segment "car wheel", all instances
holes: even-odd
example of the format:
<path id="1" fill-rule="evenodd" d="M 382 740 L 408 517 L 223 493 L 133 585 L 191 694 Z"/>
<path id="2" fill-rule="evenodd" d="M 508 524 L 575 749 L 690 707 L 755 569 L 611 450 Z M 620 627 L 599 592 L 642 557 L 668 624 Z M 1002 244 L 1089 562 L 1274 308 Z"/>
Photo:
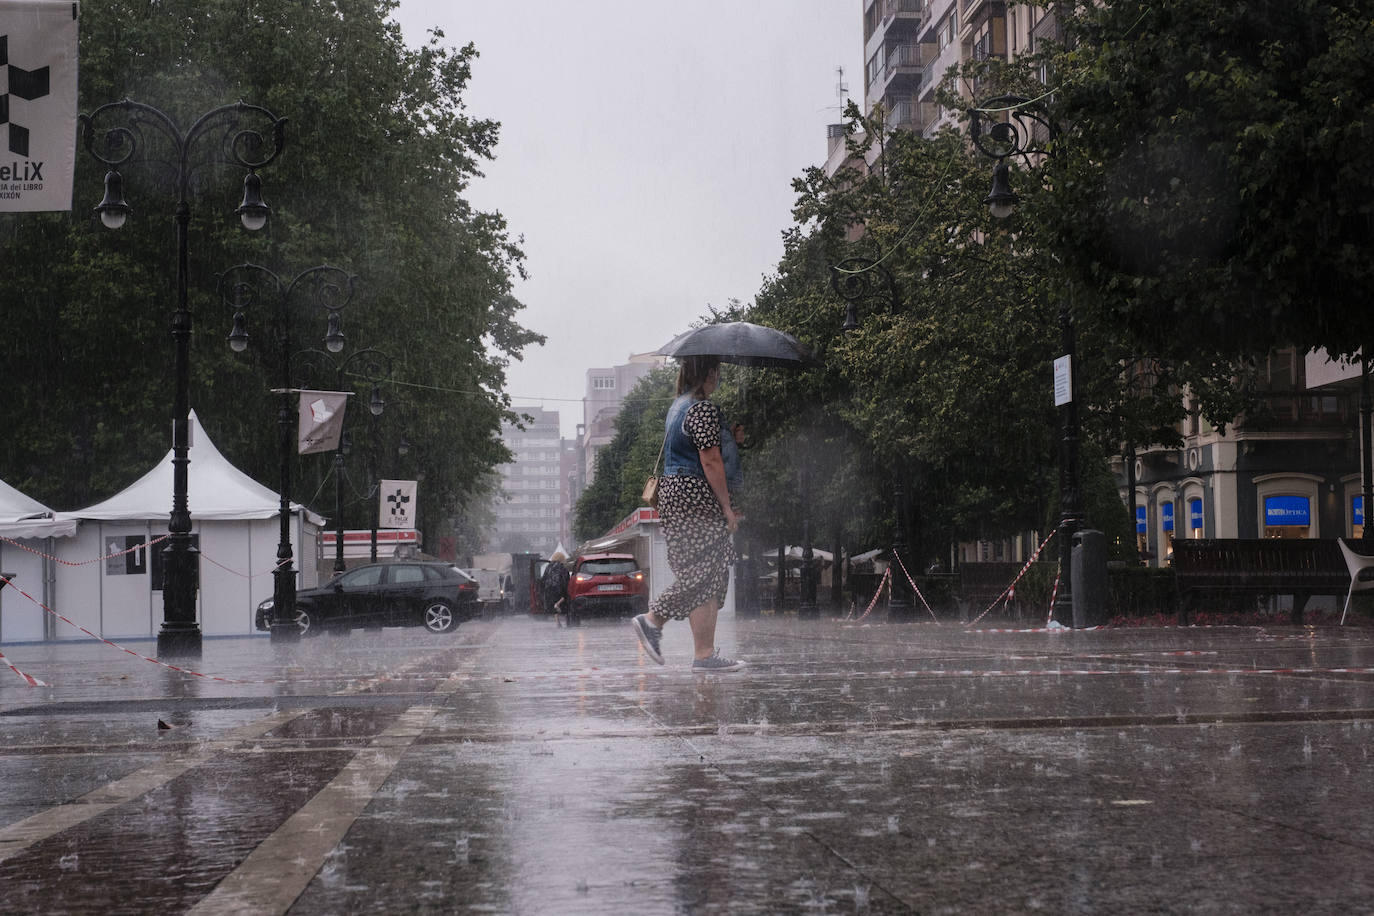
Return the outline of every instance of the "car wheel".
<path id="1" fill-rule="evenodd" d="M 299 626 L 302 636 L 311 636 L 318 635 L 319 631 L 319 627 L 315 625 L 315 619 L 309 608 L 297 605 L 296 612 L 295 622 Z"/>
<path id="2" fill-rule="evenodd" d="M 457 621 L 449 604 L 443 601 L 435 601 L 425 607 L 423 613 L 423 626 L 432 633 L 440 634 L 449 632 L 457 627 Z"/>

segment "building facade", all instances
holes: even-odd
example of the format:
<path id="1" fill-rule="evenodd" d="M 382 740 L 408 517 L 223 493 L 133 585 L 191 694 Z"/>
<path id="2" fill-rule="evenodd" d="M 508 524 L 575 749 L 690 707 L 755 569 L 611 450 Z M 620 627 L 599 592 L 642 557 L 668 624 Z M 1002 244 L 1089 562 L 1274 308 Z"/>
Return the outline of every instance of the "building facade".
<path id="1" fill-rule="evenodd" d="M 611 367 L 588 369 L 586 373 L 586 388 L 583 399 L 583 422 L 580 428 L 581 462 L 581 477 L 578 492 L 594 479 L 596 453 L 611 441 L 615 434 L 615 421 L 622 407 L 625 397 L 635 384 L 655 368 L 668 363 L 668 357 L 652 353 L 631 355 L 626 363 Z"/>
<path id="2" fill-rule="evenodd" d="M 560 434 L 559 412 L 529 407 L 516 407 L 516 411 L 533 419 L 522 427 L 508 423 L 502 426 L 502 441 L 512 452 L 515 460 L 500 467 L 500 491 L 493 506 L 494 528 L 489 543 L 493 552 L 534 551 L 549 557 L 559 543 L 566 543 L 568 506 L 567 478 L 564 472 L 564 446 Z"/>
<path id="3" fill-rule="evenodd" d="M 1183 538 L 1320 538 L 1361 536 L 1363 530 L 1358 425 L 1358 371 L 1341 370 L 1319 354 L 1301 355 L 1291 348 L 1277 351 L 1256 371 L 1260 408 L 1219 432 L 1203 419 L 1192 404 L 1180 431 L 1184 442 L 1181 448 L 1152 447 L 1118 459 L 1114 467 L 1124 500 L 1134 503 L 1137 544 L 1150 565 L 1168 565 L 1172 540 Z"/>

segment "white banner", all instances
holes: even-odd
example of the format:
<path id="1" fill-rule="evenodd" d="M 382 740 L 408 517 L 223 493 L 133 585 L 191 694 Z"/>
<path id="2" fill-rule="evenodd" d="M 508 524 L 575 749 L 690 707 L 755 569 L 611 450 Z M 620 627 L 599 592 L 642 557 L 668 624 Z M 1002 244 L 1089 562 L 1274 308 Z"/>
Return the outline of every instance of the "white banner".
<path id="1" fill-rule="evenodd" d="M 340 443 L 348 394 L 343 392 L 332 392 L 300 390 L 298 430 L 298 454 L 305 454 L 334 451 Z"/>
<path id="2" fill-rule="evenodd" d="M 379 528 L 400 529 L 410 529 L 415 527 L 417 482 L 413 480 L 381 480 L 379 492 Z"/>
<path id="3" fill-rule="evenodd" d="M 71 209 L 77 116 L 78 37 L 77 4 L 68 0 L 0 0 L 0 212 L 66 211 Z"/>

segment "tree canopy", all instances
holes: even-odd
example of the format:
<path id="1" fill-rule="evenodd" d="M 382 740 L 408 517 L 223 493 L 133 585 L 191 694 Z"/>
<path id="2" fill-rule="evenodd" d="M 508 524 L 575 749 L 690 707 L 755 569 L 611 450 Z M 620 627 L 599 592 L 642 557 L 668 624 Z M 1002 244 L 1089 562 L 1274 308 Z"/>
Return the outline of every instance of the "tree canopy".
<path id="1" fill-rule="evenodd" d="M 1374 4 L 1366 0 L 1276 0 L 1223 4 L 1194 0 L 1110 0 L 1101 3 L 1057 4 L 1069 41 L 1026 63 L 1049 71 L 1048 100 L 1067 137 L 1053 166 L 1045 229 L 1036 242 L 1059 252 L 1075 275 L 1098 293 L 1102 310 L 1156 354 L 1182 360 L 1247 358 L 1284 344 L 1348 355 L 1373 338 L 1374 318 L 1350 296 L 1374 280 L 1370 251 L 1374 238 L 1374 154 L 1368 142 L 1374 105 Z"/>
<path id="2" fill-rule="evenodd" d="M 288 119 L 284 153 L 259 173 L 272 218 L 261 233 L 245 233 L 234 218 L 243 172 L 216 163 L 219 150 L 200 149 L 191 189 L 189 294 L 193 319 L 191 405 L 228 458 L 271 487 L 277 486 L 276 387 L 278 357 L 261 322 L 248 355 L 233 354 L 225 344 L 231 316 L 216 288 L 216 276 L 242 261 L 267 266 L 286 280 L 315 265 L 335 265 L 359 277 L 357 293 L 343 314 L 348 351 L 373 346 L 394 358 L 374 462 L 381 477 L 420 477 L 420 519 L 431 535 L 492 479 L 488 471 L 510 457 L 498 438 L 502 418 L 511 418 L 503 368 L 542 338 L 520 326 L 511 284 L 523 271 L 523 255 L 499 213 L 473 210 L 463 192 L 496 148 L 498 123 L 467 114 L 463 98 L 477 49 L 448 47 L 438 31 L 420 48 L 408 48 L 391 18 L 395 0 L 283 3 L 234 0 L 116 0 L 81 7 L 81 111 L 128 97 L 163 110 L 183 131 L 203 112 L 242 99 Z M 1 294 L 13 336 L 32 345 L 27 379 L 11 374 L 11 430 L 0 450 L 0 478 L 59 508 L 75 508 L 121 489 L 165 452 L 172 394 L 170 318 L 174 305 L 173 190 L 164 147 L 152 146 L 124 170 L 124 189 L 134 214 L 119 232 L 103 230 L 89 208 L 99 200 L 102 167 L 78 147 L 73 213 L 0 215 Z M 362 467 L 351 468 L 345 522 L 363 528 L 376 509 Z M 303 457 L 295 495 L 309 501 L 330 471 L 328 457 Z M 291 312 L 293 339 L 303 348 L 321 346 L 323 315 Z M 411 446 L 403 459 L 395 449 L 403 434 Z M 368 437 L 371 424 L 361 423 L 354 435 Z"/>

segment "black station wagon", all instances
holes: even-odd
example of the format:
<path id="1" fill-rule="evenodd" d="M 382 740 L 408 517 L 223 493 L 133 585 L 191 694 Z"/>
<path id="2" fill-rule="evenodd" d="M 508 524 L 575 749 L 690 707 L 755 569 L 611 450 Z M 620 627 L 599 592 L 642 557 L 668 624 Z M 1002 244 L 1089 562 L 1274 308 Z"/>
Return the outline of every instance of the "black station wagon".
<path id="1" fill-rule="evenodd" d="M 304 635 L 315 635 L 324 631 L 346 631 L 355 627 L 422 626 L 436 635 L 451 632 L 461 623 L 479 615 L 478 582 L 453 565 L 441 562 L 392 562 L 362 566 L 348 571 L 319 587 L 299 590 L 297 594 L 295 619 Z M 270 598 L 258 605 L 255 624 L 258 630 L 269 630 L 274 601 Z"/>

